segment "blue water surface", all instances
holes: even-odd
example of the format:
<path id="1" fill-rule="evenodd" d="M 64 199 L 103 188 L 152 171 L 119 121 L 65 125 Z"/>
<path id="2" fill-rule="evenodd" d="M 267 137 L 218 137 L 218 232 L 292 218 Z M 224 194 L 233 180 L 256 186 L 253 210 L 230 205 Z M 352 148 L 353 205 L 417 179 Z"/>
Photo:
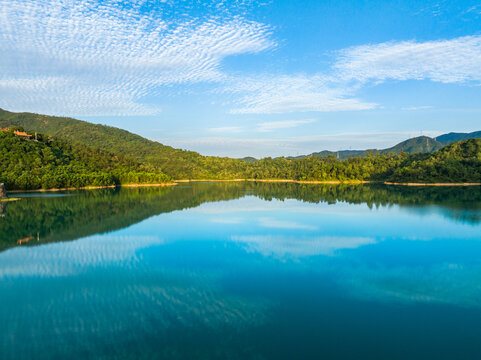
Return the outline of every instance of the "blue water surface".
<path id="1" fill-rule="evenodd" d="M 315 186 L 285 185 L 273 189 L 267 185 L 243 185 L 196 184 L 153 194 L 147 190 L 122 190 L 118 192 L 73 192 L 67 197 L 46 198 L 30 196 L 4 208 L 0 220 L 0 232 L 5 239 L 0 258 L 0 358 L 5 359 L 322 359 L 481 359 L 481 248 L 480 189 L 418 190 L 414 193 L 364 186 L 367 193 L 352 201 L 352 193 L 360 189 L 326 190 L 329 194 L 313 200 L 310 195 L 324 192 Z M 29 233 L 21 234 L 22 225 Z M 31 239 L 18 244 L 18 239 Z"/>

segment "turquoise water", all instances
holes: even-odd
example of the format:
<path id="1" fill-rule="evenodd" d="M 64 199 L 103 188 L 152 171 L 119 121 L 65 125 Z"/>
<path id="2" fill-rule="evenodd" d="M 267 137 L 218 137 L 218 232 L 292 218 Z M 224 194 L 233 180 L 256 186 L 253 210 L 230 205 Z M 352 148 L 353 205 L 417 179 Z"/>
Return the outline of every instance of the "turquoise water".
<path id="1" fill-rule="evenodd" d="M 206 183 L 159 189 L 136 189 L 77 191 L 51 196 L 28 193 L 21 201 L 2 204 L 0 210 L 0 359 L 63 359 L 67 358 L 140 359 L 481 359 L 481 188 L 414 188 L 361 185 L 354 186 L 240 183 L 230 184 L 210 184 Z"/>

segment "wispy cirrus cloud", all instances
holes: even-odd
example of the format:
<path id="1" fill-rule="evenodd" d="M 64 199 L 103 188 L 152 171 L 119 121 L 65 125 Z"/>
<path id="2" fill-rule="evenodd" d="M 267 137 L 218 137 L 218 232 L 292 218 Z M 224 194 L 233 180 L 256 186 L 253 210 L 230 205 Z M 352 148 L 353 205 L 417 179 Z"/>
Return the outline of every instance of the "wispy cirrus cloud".
<path id="1" fill-rule="evenodd" d="M 150 1 L 100 1 L 85 0 L 69 3 L 59 0 L 44 1 L 36 0 L 21 1 L 1 0 L 0 11 L 0 46 L 2 53 L 0 60 L 0 94 L 3 106 L 13 110 L 27 109 L 47 113 L 66 113 L 80 115 L 100 115 L 151 114 L 159 111 L 158 106 L 148 106 L 142 98 L 158 94 L 163 88 L 176 84 L 187 84 L 199 82 L 219 82 L 226 76 L 220 69 L 220 64 L 225 57 L 238 54 L 255 53 L 269 48 L 275 45 L 270 36 L 270 27 L 256 22 L 249 21 L 238 15 L 220 18 L 214 16 L 202 17 L 169 17 L 159 3 Z"/>
<path id="2" fill-rule="evenodd" d="M 389 80 L 428 80 L 445 83 L 458 83 L 475 82 L 479 84 L 481 80 L 481 36 L 467 36 L 446 40 L 419 42 L 413 41 L 391 42 L 369 45 L 357 46 L 339 51 L 339 57 L 333 67 L 340 78 L 349 81 L 357 81 L 364 83 L 369 81 L 378 82 Z"/>
<path id="3" fill-rule="evenodd" d="M 261 122 L 257 124 L 255 128 L 257 132 L 270 132 L 281 129 L 285 129 L 297 127 L 303 125 L 312 123 L 317 121 L 314 119 L 305 119 L 303 120 L 293 120 L 275 121 Z M 208 132 L 215 133 L 223 134 L 232 133 L 230 134 L 245 132 L 247 128 L 239 126 L 226 126 L 222 127 L 208 128 Z"/>
<path id="4" fill-rule="evenodd" d="M 444 83 L 457 83 L 461 84 L 472 83 L 479 84 L 481 80 L 481 36 L 467 36 L 454 39 L 422 42 L 410 41 L 397 41 L 375 44 L 356 46 L 338 51 L 329 70 L 313 74 L 297 74 L 253 77 L 236 81 L 225 89 L 240 96 L 234 100 L 234 105 L 230 112 L 234 114 L 273 114 L 293 112 L 308 112 L 353 111 L 375 109 L 378 104 L 360 99 L 359 94 L 364 86 L 378 84 L 391 80 L 427 80 Z"/>
<path id="5" fill-rule="evenodd" d="M 303 136 L 295 136 L 276 138 L 257 138 L 249 137 L 235 138 L 226 136 L 204 137 L 193 139 L 181 139 L 172 141 L 172 145 L 180 148 L 184 148 L 188 147 L 203 154 L 217 154 L 223 156 L 239 157 L 250 156 L 261 158 L 267 156 L 288 156 L 303 155 L 319 151 L 322 149 L 334 151 L 348 149 L 370 149 L 374 148 L 379 149 L 387 148 L 395 145 L 395 144 L 414 136 L 420 136 L 419 132 L 402 131 L 396 132 L 360 132 L 325 134 L 318 134 Z M 442 131 L 426 130 L 422 134 L 428 136 L 435 137 L 441 135 Z"/>
<path id="6" fill-rule="evenodd" d="M 257 6 L 255 1 L 226 2 L 185 0 L 181 2 L 149 0 L 137 1 L 119 0 L 82 0 L 71 2 L 60 0 L 0 0 L 0 95 L 2 106 L 12 110 L 25 110 L 60 115 L 153 115 L 161 111 L 161 96 L 170 93 L 175 86 L 182 86 L 180 92 L 186 93 L 193 84 L 202 83 L 214 84 L 214 92 L 229 96 L 227 112 L 231 114 L 278 114 L 296 112 L 360 111 L 378 108 L 377 101 L 362 99 L 362 88 L 388 81 L 425 80 L 444 83 L 481 84 L 481 35 L 476 35 L 430 41 L 397 41 L 349 47 L 333 53 L 332 65 L 313 73 L 298 72 L 282 73 L 230 73 L 223 65 L 226 58 L 234 55 L 255 54 L 276 48 L 272 26 L 248 19 L 247 7 Z M 468 8 L 468 13 L 475 13 L 480 6 Z M 227 128 L 220 127 L 218 132 L 229 132 Z"/>
<path id="7" fill-rule="evenodd" d="M 258 126 L 257 131 L 262 132 L 269 132 L 280 129 L 292 128 L 300 126 L 300 125 L 312 123 L 316 121 L 315 119 L 306 119 L 302 120 L 292 120 L 278 121 L 262 122 L 258 124 Z"/>
<path id="8" fill-rule="evenodd" d="M 242 127 L 238 126 L 227 126 L 223 127 L 218 127 L 207 129 L 211 132 L 216 133 L 239 133 L 244 131 L 244 129 Z"/>
<path id="9" fill-rule="evenodd" d="M 432 109 L 433 107 L 429 105 L 419 105 L 421 106 L 417 106 L 403 107 L 402 110 L 413 111 L 421 110 L 425 110 Z"/>
<path id="10" fill-rule="evenodd" d="M 294 112 L 306 112 L 310 111 L 319 112 L 364 110 L 376 108 L 376 104 L 363 101 L 353 97 L 354 93 L 354 87 L 343 84 L 323 74 L 309 75 L 299 74 L 255 77 L 237 80 L 226 87 L 226 91 L 240 96 L 234 102 L 239 105 L 230 110 L 230 114 L 276 114 Z"/>

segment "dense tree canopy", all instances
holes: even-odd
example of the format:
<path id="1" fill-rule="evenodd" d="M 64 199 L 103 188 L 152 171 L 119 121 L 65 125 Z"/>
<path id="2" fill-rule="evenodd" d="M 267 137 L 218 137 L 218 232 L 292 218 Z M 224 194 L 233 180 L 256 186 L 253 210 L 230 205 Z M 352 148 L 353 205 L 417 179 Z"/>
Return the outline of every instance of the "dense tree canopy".
<path id="1" fill-rule="evenodd" d="M 139 165 L 126 158 L 119 157 L 98 149 L 94 149 L 83 146 L 73 146 L 64 141 L 51 139 L 47 136 L 38 133 L 36 140 L 14 135 L 13 130 L 0 132 L 0 182 L 4 182 L 7 189 L 23 189 L 58 188 L 94 186 L 103 186 L 133 183 L 159 183 L 171 181 L 169 177 L 160 172 L 147 172 Z"/>

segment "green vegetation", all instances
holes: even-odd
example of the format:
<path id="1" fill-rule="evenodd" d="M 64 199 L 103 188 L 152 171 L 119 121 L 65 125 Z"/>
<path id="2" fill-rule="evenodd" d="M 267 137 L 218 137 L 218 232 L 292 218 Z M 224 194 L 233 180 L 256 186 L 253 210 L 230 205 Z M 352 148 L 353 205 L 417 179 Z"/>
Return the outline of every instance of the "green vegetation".
<path id="1" fill-rule="evenodd" d="M 195 152 L 176 149 L 144 138 L 140 136 L 118 128 L 90 123 L 70 118 L 48 116 L 29 113 L 13 113 L 0 109 L 0 129 L 12 126 L 20 126 L 30 133 L 38 132 L 46 134 L 57 139 L 62 139 L 70 143 L 97 149 L 130 159 L 135 162 L 143 165 L 147 171 L 160 171 L 175 179 L 221 179 L 241 177 L 245 172 L 245 162 L 235 159 L 216 157 L 205 157 Z"/>
<path id="2" fill-rule="evenodd" d="M 19 189 L 26 190 L 30 189 L 67 188 L 72 187 L 76 188 L 88 186 L 105 186 L 132 183 L 158 183 L 170 181 L 169 177 L 161 173 L 146 172 L 141 166 L 134 163 L 130 160 L 96 149 L 71 145 L 64 141 L 50 139 L 47 135 L 37 134 L 37 140 L 30 140 L 14 135 L 13 131 L 1 131 L 0 136 L 0 183 L 4 182 L 7 189 Z"/>
<path id="3" fill-rule="evenodd" d="M 297 158 L 266 158 L 259 160 L 253 158 L 235 159 L 221 157 L 203 156 L 195 152 L 175 149 L 120 129 L 72 119 L 25 113 L 18 114 L 0 110 L 0 128 L 20 126 L 30 134 L 41 133 L 48 135 L 37 135 L 38 141 L 28 141 L 10 132 L 0 132 L 0 182 L 5 182 L 7 189 L 27 189 L 116 185 L 131 183 L 160 183 L 175 179 L 281 179 L 301 181 L 379 181 L 402 182 L 481 182 L 480 163 L 480 139 L 471 139 L 455 143 L 446 147 L 436 140 L 426 137 L 421 137 L 410 139 L 391 148 L 380 151 L 345 151 L 344 160 L 337 159 L 337 155 L 318 153 L 312 156 Z M 477 135 L 473 133 L 461 135 L 467 137 Z"/>
<path id="4" fill-rule="evenodd" d="M 322 157 L 335 156 L 337 159 L 342 160 L 348 159 L 354 157 L 365 157 L 371 154 L 399 154 L 403 151 L 412 155 L 420 153 L 432 153 L 454 142 L 476 138 L 481 138 L 481 131 L 469 133 L 450 133 L 439 136 L 435 138 L 431 138 L 426 136 L 421 136 L 408 139 L 390 148 L 383 149 L 379 150 L 375 149 L 365 150 L 343 150 L 335 152 L 327 150 L 313 153 L 307 156 L 303 155 L 291 158 L 301 159 L 310 156 Z"/>
<path id="5" fill-rule="evenodd" d="M 455 133 L 453 132 L 436 137 L 435 140 L 445 145 L 448 145 L 454 142 L 471 139 L 474 138 L 481 138 L 481 131 L 475 131 L 477 132 L 465 133 Z"/>
<path id="6" fill-rule="evenodd" d="M 389 178 L 390 181 L 399 182 L 425 182 L 429 183 L 436 182 L 445 182 L 449 183 L 454 182 L 481 182 L 481 139 L 471 139 L 468 140 L 456 142 L 430 155 L 422 155 L 408 158 L 406 162 L 394 170 L 393 174 Z"/>
<path id="7" fill-rule="evenodd" d="M 386 149 L 380 151 L 381 154 L 400 154 L 401 152 L 405 152 L 410 154 L 427 153 L 431 153 L 442 148 L 444 145 L 440 142 L 436 140 L 426 136 L 421 136 L 409 139 L 398 144 L 393 147 Z"/>

